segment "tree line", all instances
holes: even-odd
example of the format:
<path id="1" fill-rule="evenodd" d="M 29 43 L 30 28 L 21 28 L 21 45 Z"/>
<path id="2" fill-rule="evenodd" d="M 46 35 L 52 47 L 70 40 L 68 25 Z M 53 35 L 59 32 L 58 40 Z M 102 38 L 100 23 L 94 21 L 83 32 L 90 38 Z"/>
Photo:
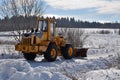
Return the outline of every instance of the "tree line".
<path id="1" fill-rule="evenodd" d="M 0 31 L 5 31 L 20 30 L 26 30 L 28 29 L 35 28 L 36 22 L 36 18 L 35 16 L 31 16 L 27 17 L 22 16 L 16 17 L 14 16 L 10 18 L 8 17 L 3 18 L 5 19 L 0 19 Z M 57 23 L 57 27 L 68 28 L 109 28 L 107 29 L 111 28 L 115 29 L 117 28 L 119 29 L 120 27 L 120 23 L 105 23 L 95 22 L 91 22 L 79 20 L 75 20 L 75 18 L 68 18 L 70 17 L 65 18 L 61 17 L 63 18 L 57 18 L 53 17 L 53 19 L 55 19 Z"/>
<path id="2" fill-rule="evenodd" d="M 84 21 L 80 20 L 76 20 L 73 18 L 58 18 L 57 20 L 56 18 L 58 25 L 58 27 L 64 27 L 77 28 L 106 28 L 110 29 L 108 28 L 117 29 L 115 28 L 119 29 L 120 27 L 120 23 L 117 22 L 113 23 L 106 23 L 94 22 Z"/>

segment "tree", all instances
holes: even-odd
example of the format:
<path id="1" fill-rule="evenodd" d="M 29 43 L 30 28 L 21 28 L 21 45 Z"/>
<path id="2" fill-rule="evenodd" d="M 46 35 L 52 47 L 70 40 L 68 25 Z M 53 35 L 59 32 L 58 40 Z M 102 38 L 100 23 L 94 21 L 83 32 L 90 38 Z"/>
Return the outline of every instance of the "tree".
<path id="1" fill-rule="evenodd" d="M 43 0 L 2 0 L 2 2 L 0 6 L 0 14 L 3 18 L 5 17 L 12 18 L 10 17 L 15 17 L 17 18 L 14 18 L 11 22 L 13 30 L 14 31 L 14 27 L 17 27 L 18 29 L 17 34 L 21 35 L 21 27 L 22 27 L 24 26 L 26 30 L 27 29 L 30 28 L 31 18 L 31 16 L 34 16 L 39 17 L 43 15 L 47 7 L 44 2 Z M 19 18 L 19 21 L 17 17 L 19 17 L 22 16 L 24 17 L 24 20 L 22 21 L 24 25 L 20 26 L 22 25 L 20 25 L 21 23 L 20 24 L 21 20 Z M 12 33 L 16 34 L 14 32 Z"/>
<path id="2" fill-rule="evenodd" d="M 43 15 L 44 11 L 45 13 L 46 6 L 43 0 L 2 0 L 2 2 L 0 8 L 0 12 L 1 16 L 6 17 L 6 16 L 10 17 L 14 16 L 18 16 L 22 15 L 26 17 L 33 16 L 39 16 Z"/>
<path id="3" fill-rule="evenodd" d="M 89 36 L 90 35 L 85 34 L 85 32 L 84 31 L 80 29 L 68 28 L 59 28 L 57 32 L 59 33 L 57 34 L 62 34 L 67 41 L 68 43 L 72 44 L 73 47 L 76 47 L 83 48 L 86 41 Z"/>

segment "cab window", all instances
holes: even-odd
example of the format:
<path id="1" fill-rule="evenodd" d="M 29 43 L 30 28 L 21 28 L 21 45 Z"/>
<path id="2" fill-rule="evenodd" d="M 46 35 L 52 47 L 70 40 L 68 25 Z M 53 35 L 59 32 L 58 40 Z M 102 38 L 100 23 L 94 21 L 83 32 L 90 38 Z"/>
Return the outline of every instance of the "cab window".
<path id="1" fill-rule="evenodd" d="M 38 29 L 39 31 L 43 31 L 46 32 L 47 30 L 47 21 L 39 21 Z"/>

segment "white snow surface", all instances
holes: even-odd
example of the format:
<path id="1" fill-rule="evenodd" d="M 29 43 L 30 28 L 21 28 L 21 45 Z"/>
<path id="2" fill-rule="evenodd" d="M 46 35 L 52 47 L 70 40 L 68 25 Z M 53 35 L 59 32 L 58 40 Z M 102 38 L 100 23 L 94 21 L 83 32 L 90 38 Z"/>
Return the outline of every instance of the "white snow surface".
<path id="1" fill-rule="evenodd" d="M 116 69 L 116 64 L 118 61 L 117 55 L 120 54 L 120 35 L 110 34 L 103 35 L 97 34 L 95 35 L 90 35 L 85 44 L 84 47 L 86 47 L 90 48 L 87 53 L 88 54 L 87 58 L 83 58 L 79 57 L 68 60 L 63 59 L 63 57 L 57 57 L 57 60 L 54 62 L 49 62 L 45 61 L 43 56 L 36 56 L 38 57 L 34 60 L 36 61 L 27 61 L 21 56 L 16 52 L 14 51 L 14 47 L 13 45 L 0 45 L 0 80 L 120 80 L 120 71 L 117 67 Z M 6 48 L 7 50 L 4 49 Z M 7 46 L 7 48 L 5 47 Z"/>
<path id="2" fill-rule="evenodd" d="M 71 79 L 58 72 L 51 73 L 53 72 L 51 70 L 51 72 L 47 70 L 45 70 L 43 69 L 45 68 L 40 66 L 35 68 L 31 67 L 31 66 L 28 62 L 20 60 L 17 61 L 13 60 L 9 60 L 7 61 L 3 62 L 5 63 L 0 63 L 0 68 L 1 66 L 0 71 L 0 79 L 3 80 L 57 80 L 55 79 L 59 80 L 63 80 L 61 79 L 65 80 L 69 80 Z"/>
<path id="3" fill-rule="evenodd" d="M 71 60 L 67 60 L 61 59 L 63 60 L 56 59 L 58 60 L 54 62 L 38 61 L 37 59 L 41 59 L 43 57 L 35 59 L 37 60 L 35 61 L 27 61 L 24 59 L 1 59 L 0 62 L 0 80 L 71 80 L 75 79 L 80 80 L 99 80 L 97 79 L 101 80 L 105 79 L 105 76 L 110 75 L 106 78 L 113 78 L 114 80 L 118 80 L 120 77 L 119 72 L 120 74 L 120 70 L 112 69 L 109 70 L 111 64 L 112 66 L 113 64 L 116 60 L 114 57 L 115 56 L 110 56 L 105 58 L 91 59 L 83 59 L 75 58 Z M 105 74 L 103 75 L 101 73 Z M 98 74 L 100 76 L 97 76 Z M 110 79 L 106 79 L 108 80 Z M 113 74 L 115 75 L 112 75 Z"/>
<path id="4" fill-rule="evenodd" d="M 120 80 L 120 70 L 115 69 L 111 68 L 112 69 L 101 70 L 93 71 L 89 71 L 91 72 L 86 73 L 86 77 L 83 79 L 88 80 Z"/>
<path id="5" fill-rule="evenodd" d="M 38 57 L 34 60 L 36 61 L 26 61 L 26 60 L 22 58 L 16 59 L 1 59 L 0 62 L 0 80 L 74 80 L 72 79 L 81 80 L 110 80 L 110 78 L 115 80 L 119 80 L 120 76 L 120 70 L 114 68 L 112 69 L 108 69 L 112 66 L 115 66 L 114 62 L 115 63 L 117 61 L 115 56 L 111 55 L 109 55 L 104 58 L 105 57 L 100 57 L 92 58 L 91 55 L 92 49 L 90 52 L 89 50 L 88 58 L 79 58 L 81 57 L 70 59 L 72 60 L 66 60 L 60 57 L 59 56 L 55 62 L 48 62 L 43 60 L 42 61 L 43 57 Z M 95 55 L 97 55 L 96 53 Z M 94 50 L 93 51 L 94 53 Z M 105 75 L 102 75 L 103 74 Z"/>

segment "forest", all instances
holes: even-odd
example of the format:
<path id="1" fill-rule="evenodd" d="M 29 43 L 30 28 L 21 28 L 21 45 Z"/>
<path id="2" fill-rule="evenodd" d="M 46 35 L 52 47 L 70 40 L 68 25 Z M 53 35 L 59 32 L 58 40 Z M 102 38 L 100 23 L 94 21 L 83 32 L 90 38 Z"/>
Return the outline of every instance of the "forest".
<path id="1" fill-rule="evenodd" d="M 52 17 L 52 18 L 56 20 L 57 24 L 57 27 L 68 28 L 101 28 L 105 29 L 103 28 L 112 29 L 119 29 L 120 27 L 120 23 L 117 22 L 113 23 L 107 23 L 93 22 L 79 20 L 75 20 L 74 16 L 73 18 L 65 17 L 58 18 Z M 30 29 L 35 27 L 36 21 L 36 17 L 34 16 L 26 17 L 20 16 L 18 17 L 14 16 L 10 18 L 6 17 L 4 19 L 0 19 L 0 31 L 6 31 L 21 30 Z"/>

